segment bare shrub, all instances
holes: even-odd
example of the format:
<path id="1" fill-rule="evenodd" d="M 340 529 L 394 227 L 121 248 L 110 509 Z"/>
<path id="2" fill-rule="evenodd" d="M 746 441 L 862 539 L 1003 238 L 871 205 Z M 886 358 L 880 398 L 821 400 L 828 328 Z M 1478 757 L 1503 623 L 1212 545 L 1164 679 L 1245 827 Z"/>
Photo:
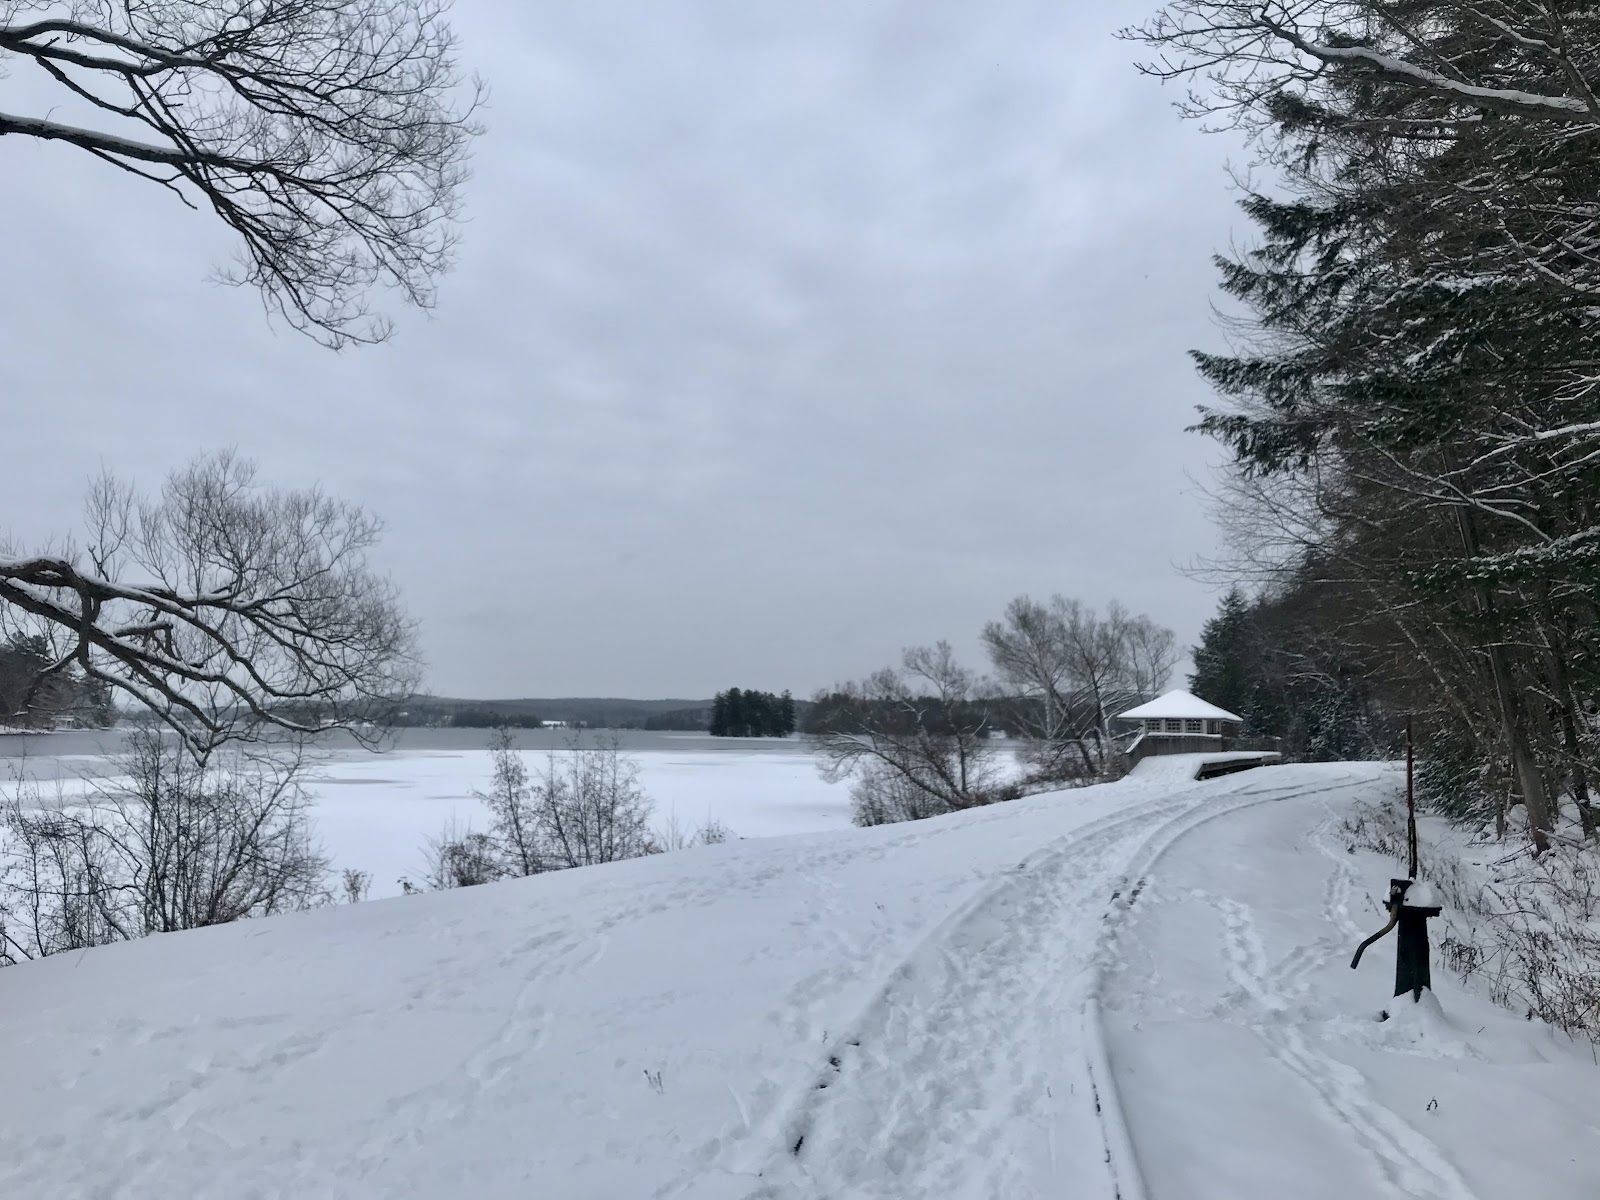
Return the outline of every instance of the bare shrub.
<path id="1" fill-rule="evenodd" d="M 706 845 L 722 844 L 734 837 L 730 829 L 717 819 L 709 817 L 700 826 L 692 828 L 672 811 L 664 822 L 651 832 L 649 841 L 651 853 L 664 853 Z"/>
<path id="2" fill-rule="evenodd" d="M 37 793 L 20 792 L 4 812 L 5 858 L 0 871 L 0 963 L 5 964 L 105 944 L 137 935 L 123 920 L 118 906 L 111 902 L 111 858 L 106 838 L 78 814 L 26 807 L 25 800 L 37 804 Z"/>
<path id="3" fill-rule="evenodd" d="M 616 735 L 604 735 L 591 746 L 574 737 L 563 752 L 551 751 L 532 788 L 541 861 L 549 870 L 578 867 L 642 856 L 649 852 L 651 842 L 649 824 L 654 805 L 639 784 L 638 761 L 622 754 Z"/>
<path id="4" fill-rule="evenodd" d="M 424 881 L 429 890 L 446 890 L 481 885 L 505 877 L 506 873 L 497 845 L 487 834 L 461 827 L 453 817 L 441 832 L 427 842 Z"/>
<path id="5" fill-rule="evenodd" d="M 369 893 L 372 880 L 370 873 L 359 869 L 345 868 L 340 876 L 343 896 L 346 902 L 353 904 L 365 900 Z"/>
<path id="6" fill-rule="evenodd" d="M 530 772 L 509 728 L 500 728 L 489 742 L 494 772 L 489 790 L 475 793 L 491 815 L 488 833 L 463 830 L 453 823 L 427 844 L 424 883 L 431 888 L 449 888 L 631 858 L 693 844 L 697 838 L 672 817 L 663 831 L 651 832 L 653 804 L 640 785 L 638 762 L 623 753 L 614 734 L 587 744 L 580 734 L 570 738 L 565 749 L 548 751 L 543 766 Z"/>
<path id="7" fill-rule="evenodd" d="M 722 844 L 734 838 L 732 831 L 718 819 L 708 817 L 706 821 L 700 826 L 697 832 L 697 841 L 703 845 L 713 845 Z"/>
<path id="8" fill-rule="evenodd" d="M 673 852 L 689 848 L 697 844 L 694 830 L 678 817 L 674 810 L 659 827 L 653 830 L 650 836 L 650 852 L 655 853 L 664 853 Z"/>
<path id="9" fill-rule="evenodd" d="M 869 826 L 922 819 L 951 811 L 940 799 L 936 791 L 915 777 L 915 766 L 908 770 L 880 761 L 872 761 L 861 764 L 851 785 L 852 819 L 857 826 Z"/>
<path id="10" fill-rule="evenodd" d="M 81 800 L 42 806 L 37 790 L 20 789 L 3 813 L 4 852 L 0 874 L 0 917 L 6 961 L 313 906 L 325 901 L 327 862 L 313 840 L 308 803 L 300 783 L 305 761 L 297 745 L 208 753 L 196 758 L 154 728 L 134 732 L 120 765 L 127 780 L 96 788 Z"/>

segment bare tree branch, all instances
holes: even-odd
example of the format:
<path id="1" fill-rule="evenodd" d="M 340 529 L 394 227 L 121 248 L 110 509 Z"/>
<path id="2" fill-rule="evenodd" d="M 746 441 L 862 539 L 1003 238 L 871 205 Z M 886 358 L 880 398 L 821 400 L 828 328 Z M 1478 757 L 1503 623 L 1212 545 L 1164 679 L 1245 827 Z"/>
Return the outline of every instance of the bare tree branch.
<path id="1" fill-rule="evenodd" d="M 401 610 L 393 585 L 370 569 L 366 556 L 382 529 L 364 510 L 311 491 L 287 492 L 258 487 L 252 466 L 227 453 L 201 459 L 170 477 L 159 497 L 141 500 L 126 486 L 106 478 L 90 493 L 87 548 L 31 557 L 0 557 L 0 630 L 24 628 L 47 637 L 55 659 L 45 674 L 69 667 L 131 699 L 179 732 L 198 751 L 227 740 L 247 739 L 275 729 L 304 735 L 339 726 L 371 739 L 389 704 L 413 691 L 418 672 L 413 627 Z"/>
<path id="2" fill-rule="evenodd" d="M 80 126 L 37 115 L 0 113 L 0 134 L 68 144 L 177 192 L 190 205 L 203 204 L 239 235 L 241 264 L 224 278 L 259 288 L 269 309 L 330 346 L 387 337 L 390 321 L 369 307 L 368 294 L 380 286 L 423 308 L 433 303 L 435 281 L 451 262 L 455 220 L 482 84 L 463 81 L 455 63 L 456 40 L 446 21 L 449 0 L 153 0 L 124 4 L 56 0 L 0 0 L 0 57 L 30 60 L 69 96 L 106 118 L 105 127 Z M 29 11 L 46 13 L 42 19 L 22 21 Z"/>

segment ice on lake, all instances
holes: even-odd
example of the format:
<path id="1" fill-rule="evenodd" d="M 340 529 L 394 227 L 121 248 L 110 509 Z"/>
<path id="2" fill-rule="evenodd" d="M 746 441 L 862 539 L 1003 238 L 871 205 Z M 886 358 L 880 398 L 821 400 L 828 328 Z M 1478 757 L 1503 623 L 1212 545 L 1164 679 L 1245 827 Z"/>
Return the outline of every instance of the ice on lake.
<path id="1" fill-rule="evenodd" d="M 417 881 L 424 872 L 424 844 L 449 826 L 485 828 L 484 811 L 475 794 L 490 784 L 489 729 L 410 729 L 400 731 L 394 747 L 378 754 L 347 745 L 327 748 L 307 785 L 316 807 L 317 831 L 335 871 L 356 868 L 372 875 L 372 897 L 400 894 L 402 877 Z M 848 786 L 827 784 L 818 774 L 816 757 L 799 739 L 716 739 L 703 734 L 618 731 L 622 751 L 639 763 L 641 784 L 655 803 L 657 828 L 673 818 L 690 830 L 713 818 L 728 828 L 730 836 L 747 838 L 832 830 L 850 825 Z M 66 794 L 83 787 L 82 779 L 112 776 L 119 739 L 115 733 L 72 733 L 0 739 L 0 779 L 10 782 L 21 771 L 53 795 L 58 781 Z M 530 768 L 537 767 L 548 749 L 561 749 L 569 735 L 559 731 L 516 731 Z"/>

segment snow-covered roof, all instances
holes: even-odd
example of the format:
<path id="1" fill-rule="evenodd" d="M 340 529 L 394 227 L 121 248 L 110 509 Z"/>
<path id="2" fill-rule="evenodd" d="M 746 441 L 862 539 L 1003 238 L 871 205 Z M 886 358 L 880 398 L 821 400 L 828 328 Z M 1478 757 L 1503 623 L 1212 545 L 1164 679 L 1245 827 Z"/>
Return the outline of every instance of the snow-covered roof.
<path id="1" fill-rule="evenodd" d="M 1203 719 L 1242 722 L 1242 717 L 1209 703 L 1184 690 L 1175 689 L 1147 703 L 1118 714 L 1119 719 Z"/>

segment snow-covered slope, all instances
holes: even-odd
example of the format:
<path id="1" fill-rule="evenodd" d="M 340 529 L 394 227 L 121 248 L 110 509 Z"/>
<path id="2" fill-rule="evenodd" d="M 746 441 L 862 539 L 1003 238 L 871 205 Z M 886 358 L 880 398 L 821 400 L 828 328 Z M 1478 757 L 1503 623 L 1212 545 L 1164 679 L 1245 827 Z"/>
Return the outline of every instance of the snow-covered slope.
<path id="1" fill-rule="evenodd" d="M 440 895 L 403 898 L 159 938 L 0 970 L 0 1197 L 551 1197 L 556 1198 L 1103 1197 L 1143 1195 L 1138 1156 L 1173 1152 L 1141 1126 L 1141 1092 L 1124 1128 L 1100 1031 L 1095 993 L 1121 959 L 1113 934 L 1191 835 L 1266 808 L 1304 809 L 1392 786 L 1378 767 L 1337 765 L 1266 768 L 1205 783 L 1134 779 L 909 825 L 738 843 Z M 1344 955 L 1343 932 L 1313 913 L 1304 937 L 1317 954 Z M 1295 1102 L 1320 1112 L 1314 1088 Z"/>

